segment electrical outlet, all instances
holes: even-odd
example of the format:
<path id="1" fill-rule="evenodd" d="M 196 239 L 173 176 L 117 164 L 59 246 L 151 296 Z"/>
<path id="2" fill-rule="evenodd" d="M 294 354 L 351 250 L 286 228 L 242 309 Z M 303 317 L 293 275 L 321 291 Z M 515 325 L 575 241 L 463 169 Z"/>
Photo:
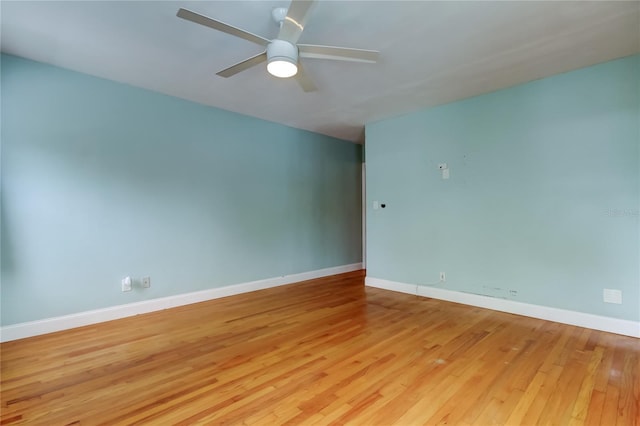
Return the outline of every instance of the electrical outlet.
<path id="1" fill-rule="evenodd" d="M 121 286 L 122 292 L 127 292 L 132 290 L 132 282 L 131 277 L 125 277 L 121 282 Z"/>
<path id="2" fill-rule="evenodd" d="M 142 287 L 145 288 L 150 288 L 151 286 L 151 284 L 150 277 L 148 276 L 142 278 Z"/>
<path id="3" fill-rule="evenodd" d="M 446 276 L 445 272 L 440 272 L 439 276 L 439 280 L 442 282 L 445 282 L 446 280 Z"/>

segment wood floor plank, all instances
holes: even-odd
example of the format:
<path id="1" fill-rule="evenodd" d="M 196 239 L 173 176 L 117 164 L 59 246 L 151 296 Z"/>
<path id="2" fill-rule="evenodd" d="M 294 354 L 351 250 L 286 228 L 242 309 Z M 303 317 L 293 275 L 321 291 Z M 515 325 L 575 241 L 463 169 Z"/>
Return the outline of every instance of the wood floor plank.
<path id="1" fill-rule="evenodd" d="M 543 424 L 539 420 L 546 408 L 547 404 L 557 398 L 560 394 L 558 390 L 559 378 L 563 371 L 562 367 L 558 366 L 553 366 L 546 375 L 542 385 L 529 407 L 524 416 L 525 422 L 522 424 Z"/>
<path id="2" fill-rule="evenodd" d="M 605 398 L 605 394 L 595 389 L 592 394 L 591 399 L 585 420 L 583 425 L 590 426 L 596 426 L 601 424 L 601 419 Z"/>
<path id="3" fill-rule="evenodd" d="M 549 373 L 538 371 L 525 390 L 524 394 L 520 398 L 512 411 L 504 424 L 520 425 L 525 423 L 526 415 L 540 391 Z"/>
<path id="4" fill-rule="evenodd" d="M 622 378 L 622 384 L 620 387 L 620 391 L 618 405 L 618 416 L 616 420 L 616 425 L 626 425 L 635 422 L 636 424 L 640 423 L 640 398 L 638 381 L 640 376 L 640 357 L 636 353 L 625 351 L 624 366 L 621 376 Z"/>
<path id="5" fill-rule="evenodd" d="M 453 424 L 457 425 L 522 424 L 638 425 L 640 390 L 640 343 L 637 339 L 363 286 L 364 273 L 360 271 L 239 295 L 7 343 L 0 344 L 0 424 L 89 425 L 149 424 L 366 425 Z"/>
<path id="6" fill-rule="evenodd" d="M 588 411 L 595 382 L 595 372 L 598 366 L 602 362 L 603 348 L 598 346 L 593 349 L 592 357 L 587 367 L 587 373 L 584 377 L 572 412 L 572 417 L 579 421 L 579 423 L 584 423 Z"/>
<path id="7" fill-rule="evenodd" d="M 619 389 L 616 387 L 609 385 L 606 392 L 605 396 L 605 400 L 602 408 L 602 412 L 600 418 L 600 424 L 613 425 L 617 423 L 618 411 Z"/>

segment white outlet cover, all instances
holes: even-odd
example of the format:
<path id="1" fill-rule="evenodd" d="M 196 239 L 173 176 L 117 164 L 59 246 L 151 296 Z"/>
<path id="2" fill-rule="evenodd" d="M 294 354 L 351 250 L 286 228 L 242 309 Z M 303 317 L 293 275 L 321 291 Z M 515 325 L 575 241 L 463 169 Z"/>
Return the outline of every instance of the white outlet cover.
<path id="1" fill-rule="evenodd" d="M 611 289 L 603 289 L 603 300 L 605 303 L 622 304 L 622 294 L 621 290 Z"/>

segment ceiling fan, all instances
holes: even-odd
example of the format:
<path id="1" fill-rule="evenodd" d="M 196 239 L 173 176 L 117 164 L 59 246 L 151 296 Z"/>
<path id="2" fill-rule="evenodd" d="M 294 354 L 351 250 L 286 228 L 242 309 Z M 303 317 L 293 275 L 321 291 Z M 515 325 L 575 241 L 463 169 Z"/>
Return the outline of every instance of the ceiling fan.
<path id="1" fill-rule="evenodd" d="M 310 58 L 376 63 L 379 55 L 378 51 L 331 46 L 301 44 L 297 43 L 305 26 L 313 0 L 293 0 L 288 8 L 275 8 L 272 13 L 272 17 L 280 27 L 277 37 L 271 40 L 214 19 L 180 7 L 177 13 L 178 17 L 198 24 L 203 25 L 266 47 L 265 51 L 218 72 L 218 76 L 229 77 L 266 61 L 268 72 L 277 77 L 285 78 L 294 76 L 304 91 L 309 92 L 316 90 L 316 86 L 306 73 L 299 62 L 299 58 Z"/>

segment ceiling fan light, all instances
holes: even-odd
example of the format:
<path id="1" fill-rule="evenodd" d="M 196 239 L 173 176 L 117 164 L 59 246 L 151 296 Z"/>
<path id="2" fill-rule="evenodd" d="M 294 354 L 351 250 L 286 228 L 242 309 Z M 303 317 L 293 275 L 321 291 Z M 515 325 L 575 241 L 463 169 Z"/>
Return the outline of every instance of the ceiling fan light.
<path id="1" fill-rule="evenodd" d="M 297 65 L 293 62 L 289 60 L 282 58 L 276 58 L 268 62 L 267 67 L 268 72 L 272 75 L 276 77 L 283 78 L 288 78 L 293 76 L 297 74 L 298 69 Z"/>
<path id="2" fill-rule="evenodd" d="M 274 39 L 267 47 L 267 69 L 270 74 L 280 78 L 287 78 L 296 75 L 298 69 L 297 65 L 298 55 L 298 47 L 284 40 Z"/>

